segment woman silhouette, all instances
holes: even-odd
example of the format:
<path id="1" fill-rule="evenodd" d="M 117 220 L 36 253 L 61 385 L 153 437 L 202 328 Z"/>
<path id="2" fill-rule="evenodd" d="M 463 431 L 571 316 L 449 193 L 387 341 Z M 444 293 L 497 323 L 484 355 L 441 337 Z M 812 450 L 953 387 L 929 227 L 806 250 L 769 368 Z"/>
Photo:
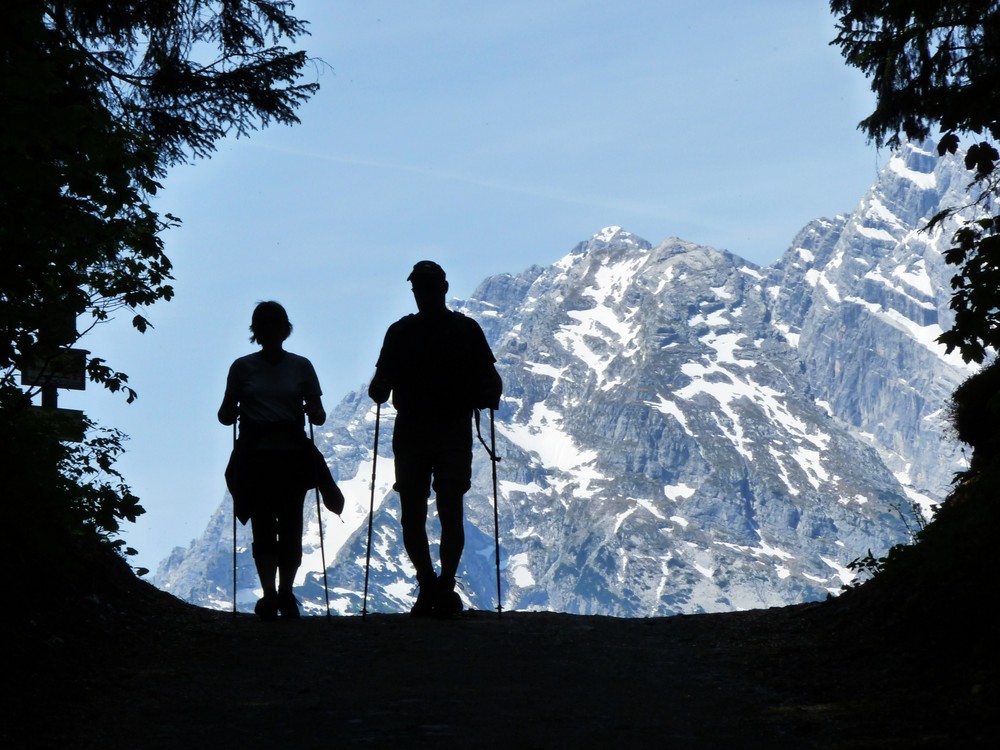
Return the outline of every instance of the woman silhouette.
<path id="1" fill-rule="evenodd" d="M 303 412 L 314 426 L 324 424 L 326 416 L 321 400 L 321 390 L 314 368 L 308 359 L 284 350 L 283 344 L 293 330 L 285 309 L 275 301 L 259 302 L 252 314 L 250 342 L 260 344 L 261 351 L 238 358 L 230 367 L 224 398 L 217 417 L 223 425 L 232 425 L 239 419 L 239 437 L 227 474 L 237 516 L 245 523 L 249 517 L 253 538 L 253 557 L 264 595 L 255 605 L 255 613 L 266 622 L 281 617 L 296 618 L 300 615 L 292 586 L 302 557 L 303 507 L 306 490 L 316 483 L 312 446 L 303 429 Z"/>

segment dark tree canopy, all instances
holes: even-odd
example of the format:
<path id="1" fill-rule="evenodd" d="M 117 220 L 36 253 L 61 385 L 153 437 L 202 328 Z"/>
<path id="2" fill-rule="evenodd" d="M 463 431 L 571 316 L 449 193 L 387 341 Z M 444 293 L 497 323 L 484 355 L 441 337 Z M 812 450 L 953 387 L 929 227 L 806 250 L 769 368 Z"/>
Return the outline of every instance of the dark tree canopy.
<path id="1" fill-rule="evenodd" d="M 839 46 L 847 62 L 871 77 L 871 87 L 877 97 L 876 110 L 859 124 L 878 145 L 898 145 L 901 133 L 912 140 L 923 140 L 936 128 L 944 132 L 965 132 L 1000 138 L 1000 89 L 997 85 L 1000 72 L 1000 10 L 995 0 L 831 0 L 831 10 L 838 19 L 838 36 L 833 43 Z"/>
<path id="2" fill-rule="evenodd" d="M 945 259 L 956 267 L 951 305 L 955 313 L 955 324 L 939 338 L 949 351 L 957 348 L 966 361 L 982 362 L 990 350 L 1000 349 L 1000 216 L 994 216 L 1000 192 L 997 167 L 1000 156 L 994 143 L 1000 139 L 1000 4 L 994 0 L 831 0 L 831 10 L 838 20 L 835 42 L 848 63 L 869 75 L 877 107 L 859 126 L 878 145 L 897 146 L 902 137 L 919 141 L 936 134 L 939 154 L 956 153 L 963 138 L 972 142 L 965 148 L 965 164 L 971 172 L 969 205 L 948 208 L 932 220 L 931 226 L 971 206 L 977 206 L 975 220 L 961 226 Z"/>
<path id="3" fill-rule="evenodd" d="M 5 0 L 0 35 L 0 107 L 0 393 L 6 437 L 0 446 L 8 459 L 17 449 L 11 436 L 24 428 L 19 414 L 28 419 L 28 395 L 17 386 L 16 373 L 28 365 L 42 366 L 79 337 L 74 322 L 85 330 L 119 311 L 128 312 L 140 333 L 150 325 L 141 310 L 158 301 L 172 298 L 171 264 L 163 250 L 162 232 L 178 220 L 158 213 L 149 205 L 171 165 L 210 155 L 219 139 L 231 134 L 241 136 L 266 125 L 297 123 L 295 110 L 317 90 L 317 84 L 298 80 L 309 58 L 285 47 L 306 33 L 306 24 L 291 15 L 292 2 L 278 0 Z M 108 474 L 110 459 L 120 451 L 120 435 L 113 433 L 52 458 L 70 480 L 63 490 L 71 494 L 92 474 Z M 125 374 L 111 369 L 98 355 L 87 361 L 89 379 L 134 398 Z M 118 518 L 128 517 L 138 507 L 132 498 L 120 508 Z M 94 449 L 93 471 L 79 469 Z M 94 523 L 107 530 L 107 520 Z"/>
<path id="4" fill-rule="evenodd" d="M 0 124 L 0 366 L 7 371 L 36 355 L 38 340 L 68 317 L 89 313 L 94 320 L 104 320 L 110 311 L 123 308 L 134 311 L 133 323 L 141 332 L 149 323 L 137 310 L 172 295 L 169 263 L 159 233 L 175 219 L 158 215 L 148 204 L 168 166 L 211 153 L 217 141 L 229 133 L 241 135 L 271 123 L 296 123 L 295 109 L 316 90 L 317 84 L 296 82 L 307 61 L 304 51 L 292 52 L 280 44 L 305 33 L 305 24 L 288 14 L 291 2 L 256 0 L 138 0 L 95 3 L 84 0 L 7 0 L 2 28 L 4 65 L 0 86 L 4 115 Z M 92 359 L 91 376 L 117 390 L 126 379 Z"/>

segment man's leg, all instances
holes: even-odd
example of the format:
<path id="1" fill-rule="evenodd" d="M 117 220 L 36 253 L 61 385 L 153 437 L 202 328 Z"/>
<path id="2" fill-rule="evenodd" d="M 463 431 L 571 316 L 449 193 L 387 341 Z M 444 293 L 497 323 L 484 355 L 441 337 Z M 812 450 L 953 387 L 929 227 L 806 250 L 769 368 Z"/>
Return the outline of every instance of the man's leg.
<path id="1" fill-rule="evenodd" d="M 427 510 L 427 499 L 419 494 L 413 495 L 400 492 L 401 520 L 404 546 L 416 572 L 419 588 L 417 598 L 411 610 L 411 615 L 418 617 L 428 616 L 433 613 L 437 582 L 429 550 L 429 543 L 426 530 Z"/>
<path id="2" fill-rule="evenodd" d="M 441 561 L 441 575 L 438 581 L 435 607 L 437 615 L 446 616 L 461 612 L 463 607 L 460 595 L 455 591 L 456 577 L 465 544 L 463 498 L 471 485 L 471 417 L 453 425 L 446 425 L 447 429 L 442 431 L 442 440 L 435 457 L 433 488 L 436 494 L 437 511 L 441 527 L 440 557 Z"/>
<path id="3" fill-rule="evenodd" d="M 464 528 L 462 498 L 461 494 L 439 492 L 437 496 L 437 509 L 441 527 L 441 542 L 440 546 L 441 564 L 441 574 L 437 582 L 434 606 L 436 615 L 444 617 L 460 613 L 464 607 L 459 594 L 455 591 L 456 575 L 464 546 Z"/>
<path id="4" fill-rule="evenodd" d="M 440 556 L 441 560 L 441 585 L 443 589 L 453 589 L 456 575 L 464 547 L 465 540 L 464 529 L 463 496 L 454 494 L 437 494 L 437 510 L 441 526 Z"/>
<path id="5" fill-rule="evenodd" d="M 419 588 L 417 599 L 411 611 L 414 616 L 432 615 L 434 594 L 437 580 L 430 552 L 426 526 L 431 479 L 431 465 L 426 450 L 428 441 L 420 429 L 420 423 L 405 419 L 404 414 L 398 414 L 396 421 L 392 441 L 396 474 L 394 488 L 400 496 L 400 522 L 405 550 L 416 572 Z"/>
<path id="6" fill-rule="evenodd" d="M 401 519 L 401 524 L 404 546 L 417 574 L 418 580 L 426 580 L 434 577 L 434 571 L 429 549 L 429 543 L 426 529 L 427 513 L 427 499 L 405 493 L 400 493 Z"/>

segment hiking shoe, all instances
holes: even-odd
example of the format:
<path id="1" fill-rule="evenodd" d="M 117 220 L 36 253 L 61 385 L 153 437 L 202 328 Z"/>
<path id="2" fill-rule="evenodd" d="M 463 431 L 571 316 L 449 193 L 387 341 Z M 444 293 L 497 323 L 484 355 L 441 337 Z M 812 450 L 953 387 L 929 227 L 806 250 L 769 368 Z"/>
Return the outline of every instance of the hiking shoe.
<path id="1" fill-rule="evenodd" d="M 423 584 L 418 583 L 419 589 L 417 598 L 410 612 L 411 616 L 416 617 L 428 617 L 434 614 L 437 583 L 436 577 Z"/>
<path id="2" fill-rule="evenodd" d="M 291 592 L 287 592 L 283 593 L 279 592 L 277 600 L 277 610 L 283 618 L 296 619 L 300 619 L 300 612 L 296 598 Z"/>
<path id="3" fill-rule="evenodd" d="M 254 610 L 262 622 L 269 622 L 277 620 L 278 614 L 278 608 L 277 597 L 273 595 L 267 595 L 257 601 Z"/>
<path id="4" fill-rule="evenodd" d="M 440 617 L 448 617 L 460 613 L 463 609 L 461 597 L 455 589 L 456 582 L 454 578 L 447 579 L 443 578 L 439 578 L 434 605 L 435 614 Z"/>
<path id="5" fill-rule="evenodd" d="M 438 617 L 446 618 L 463 612 L 463 604 L 460 596 L 457 591 L 451 590 L 449 591 L 439 592 L 435 603 L 434 612 Z"/>

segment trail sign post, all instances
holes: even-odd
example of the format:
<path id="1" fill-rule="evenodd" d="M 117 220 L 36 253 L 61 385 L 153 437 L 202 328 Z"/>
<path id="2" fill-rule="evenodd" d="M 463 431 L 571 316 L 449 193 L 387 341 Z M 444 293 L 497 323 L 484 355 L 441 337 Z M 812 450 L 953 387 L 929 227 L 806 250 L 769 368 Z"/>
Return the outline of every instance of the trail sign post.
<path id="1" fill-rule="evenodd" d="M 21 383 L 30 387 L 37 387 L 41 389 L 41 407 L 55 420 L 60 438 L 70 442 L 81 442 L 84 438 L 83 413 L 78 410 L 58 408 L 58 389 L 86 390 L 86 362 L 87 350 L 71 348 L 59 348 L 50 356 L 27 364 L 21 368 Z"/>
<path id="2" fill-rule="evenodd" d="M 37 360 L 24 366 L 21 371 L 21 383 L 28 386 L 60 388 L 75 390 L 85 390 L 86 384 L 86 357 L 88 350 L 69 348 L 60 348 L 53 355 L 42 360 Z"/>

